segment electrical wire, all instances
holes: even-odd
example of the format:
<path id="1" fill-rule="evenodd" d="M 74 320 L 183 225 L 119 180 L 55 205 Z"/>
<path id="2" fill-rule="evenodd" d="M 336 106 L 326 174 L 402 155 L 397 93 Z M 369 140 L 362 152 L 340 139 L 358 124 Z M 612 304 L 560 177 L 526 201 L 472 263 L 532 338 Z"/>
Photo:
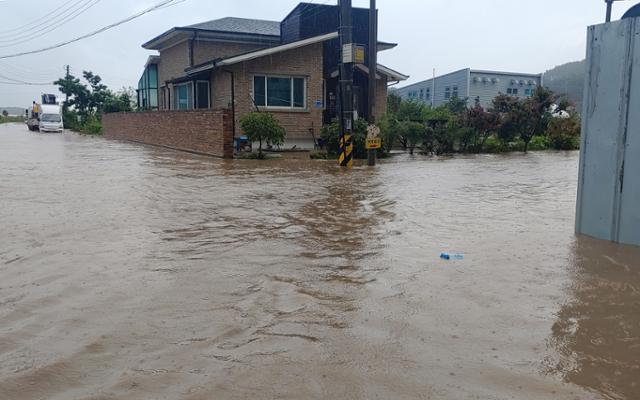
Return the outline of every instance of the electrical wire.
<path id="1" fill-rule="evenodd" d="M 63 71 L 62 68 L 42 70 L 35 70 L 29 69 L 25 67 L 12 65 L 4 62 L 0 62 L 0 74 L 11 76 L 16 79 L 33 80 L 47 80 L 60 76 L 61 71 Z"/>
<path id="2" fill-rule="evenodd" d="M 0 32 L 0 36 L 4 36 L 8 33 L 18 31 L 20 31 L 24 29 L 31 29 L 30 27 L 35 24 L 36 25 L 41 21 L 49 17 L 53 10 L 50 12 L 46 13 L 42 16 L 32 21 L 21 26 L 15 27 L 7 30 L 1 31 Z M 58 8 L 62 8 L 76 0 L 69 0 Z"/>
<path id="3" fill-rule="evenodd" d="M 70 22 L 82 14 L 86 12 L 102 0 L 90 0 L 86 3 L 80 9 L 76 10 L 74 14 L 70 14 L 56 24 L 45 27 L 31 33 L 29 33 L 29 37 L 22 40 L 17 41 L 9 40 L 0 40 L 0 43 L 4 43 L 11 42 L 11 44 L 5 45 L 0 45 L 0 48 L 12 47 L 20 44 L 32 41 L 49 33 L 66 24 Z"/>
<path id="4" fill-rule="evenodd" d="M 45 28 L 51 25 L 56 23 L 58 18 L 65 18 L 67 14 L 71 14 L 91 1 L 92 0 L 70 0 L 75 2 L 68 7 L 63 8 L 56 12 L 50 13 L 43 16 L 47 21 L 42 22 L 35 26 L 27 28 L 21 29 L 13 33 L 7 34 L 0 34 L 0 38 L 13 38 L 23 36 L 28 34 L 35 29 L 42 28 L 44 23 Z"/>
<path id="5" fill-rule="evenodd" d="M 28 51 L 5 55 L 0 56 L 1 59 L 13 58 L 26 55 L 35 54 L 55 49 L 92 37 L 138 18 L 144 15 L 164 7 L 171 3 L 173 3 L 177 0 L 164 0 L 157 4 L 133 15 L 121 20 L 84 35 L 50 46 L 35 50 Z"/>

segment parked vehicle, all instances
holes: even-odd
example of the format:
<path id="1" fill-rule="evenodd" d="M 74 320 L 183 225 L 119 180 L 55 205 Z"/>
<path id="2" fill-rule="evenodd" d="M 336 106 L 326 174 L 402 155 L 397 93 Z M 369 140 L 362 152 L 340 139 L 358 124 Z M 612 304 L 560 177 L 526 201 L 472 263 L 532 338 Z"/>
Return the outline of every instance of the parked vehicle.
<path id="1" fill-rule="evenodd" d="M 38 130 L 42 132 L 62 132 L 64 129 L 61 106 L 57 103 L 55 95 L 49 94 L 43 94 L 42 97 L 41 104 L 36 103 L 28 110 L 29 117 L 27 123 L 29 130 L 34 131 Z"/>
<path id="2" fill-rule="evenodd" d="M 61 107 L 58 105 L 41 105 L 41 113 L 39 121 L 39 130 L 42 132 L 61 132 L 64 130 L 64 126 L 62 116 Z"/>

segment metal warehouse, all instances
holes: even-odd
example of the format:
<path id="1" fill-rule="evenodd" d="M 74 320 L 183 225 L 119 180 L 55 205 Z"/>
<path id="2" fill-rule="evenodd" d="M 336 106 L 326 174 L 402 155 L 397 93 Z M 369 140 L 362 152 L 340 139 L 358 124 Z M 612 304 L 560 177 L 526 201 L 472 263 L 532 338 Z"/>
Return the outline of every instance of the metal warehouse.
<path id="1" fill-rule="evenodd" d="M 478 70 L 466 68 L 401 88 L 396 91 L 403 99 L 411 99 L 424 102 L 435 107 L 439 106 L 447 102 L 452 98 L 456 97 L 464 99 L 468 98 L 471 105 L 477 98 L 483 107 L 489 107 L 493 99 L 500 94 L 507 94 L 517 97 L 527 97 L 532 95 L 536 87 L 543 84 L 543 75 L 539 74 Z"/>

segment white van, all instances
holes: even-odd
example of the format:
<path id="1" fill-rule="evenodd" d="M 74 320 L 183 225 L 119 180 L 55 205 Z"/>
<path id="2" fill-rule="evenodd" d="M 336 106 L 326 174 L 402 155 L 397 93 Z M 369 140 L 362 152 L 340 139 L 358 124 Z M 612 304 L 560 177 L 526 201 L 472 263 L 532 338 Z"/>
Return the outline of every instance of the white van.
<path id="1" fill-rule="evenodd" d="M 41 111 L 39 117 L 39 130 L 42 132 L 63 132 L 64 127 L 61 109 L 60 105 L 46 105 L 45 104 L 41 105 Z"/>

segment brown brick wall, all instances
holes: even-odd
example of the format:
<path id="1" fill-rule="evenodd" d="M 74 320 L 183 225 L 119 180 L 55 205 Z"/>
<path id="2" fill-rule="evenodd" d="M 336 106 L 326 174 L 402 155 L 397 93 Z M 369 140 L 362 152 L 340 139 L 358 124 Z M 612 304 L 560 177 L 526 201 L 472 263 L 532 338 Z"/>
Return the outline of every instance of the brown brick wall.
<path id="1" fill-rule="evenodd" d="M 314 129 L 317 138 L 322 126 L 322 116 L 323 110 L 314 107 L 315 100 L 323 99 L 323 45 L 319 43 L 249 61 L 228 67 L 235 75 L 235 94 L 237 135 L 240 135 L 239 119 L 244 115 L 255 110 L 252 98 L 253 76 L 257 74 L 299 76 L 307 78 L 307 108 L 303 110 L 276 110 L 267 108 L 263 110 L 272 113 L 286 130 L 286 139 L 307 139 L 311 140 L 310 129 Z M 217 70 L 213 75 L 214 99 L 214 106 L 223 106 L 230 101 L 230 75 Z"/>
<path id="2" fill-rule="evenodd" d="M 219 58 L 224 58 L 240 54 L 242 54 L 267 47 L 262 45 L 250 44 L 224 43 L 220 43 L 205 41 L 200 41 L 196 40 L 194 43 L 194 65 L 200 64 Z M 190 65 L 187 65 L 183 68 L 187 68 Z"/>
<path id="3" fill-rule="evenodd" d="M 376 82 L 377 85 L 376 90 L 376 100 L 374 108 L 374 114 L 376 121 L 381 117 L 387 112 L 387 99 L 388 95 L 387 80 L 386 76 L 381 79 L 377 79 Z"/>
<path id="4" fill-rule="evenodd" d="M 105 114 L 102 119 L 104 134 L 106 138 L 134 141 L 152 145 L 164 146 L 180 150 L 184 150 L 226 158 L 233 158 L 233 136 L 231 112 L 227 110 L 172 111 Z"/>
<path id="5" fill-rule="evenodd" d="M 160 62 L 158 65 L 158 82 L 160 87 L 164 86 L 166 81 L 184 76 L 185 74 L 185 70 L 189 65 L 189 49 L 188 42 L 183 42 L 163 50 L 160 53 Z"/>

